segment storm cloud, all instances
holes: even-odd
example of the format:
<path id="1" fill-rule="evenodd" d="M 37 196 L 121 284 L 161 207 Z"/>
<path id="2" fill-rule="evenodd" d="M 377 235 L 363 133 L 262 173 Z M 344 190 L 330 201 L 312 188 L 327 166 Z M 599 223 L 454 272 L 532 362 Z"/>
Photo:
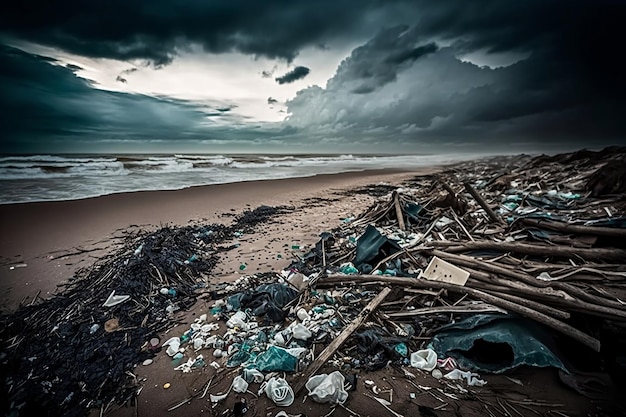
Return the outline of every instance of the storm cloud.
<path id="1" fill-rule="evenodd" d="M 414 26 L 398 26 L 380 32 L 343 61 L 325 88 L 311 87 L 301 91 L 287 104 L 290 115 L 287 123 L 311 135 L 343 137 L 360 136 L 418 144 L 427 141 L 453 141 L 475 143 L 493 142 L 504 138 L 538 144 L 552 142 L 584 144 L 593 141 L 626 142 L 626 120 L 620 116 L 626 109 L 622 98 L 626 92 L 626 85 L 613 61 L 621 47 L 619 23 L 626 16 L 624 3 L 602 2 L 602 6 L 583 2 L 482 2 L 447 2 L 430 6 L 423 4 L 421 17 Z M 502 67 L 490 68 L 464 61 L 463 56 L 476 52 L 486 58 L 494 54 L 523 54 L 523 58 Z"/>
<path id="2" fill-rule="evenodd" d="M 302 66 L 297 66 L 292 70 L 279 77 L 275 78 L 278 84 L 286 84 L 291 83 L 304 78 L 309 74 L 310 70 L 309 68 Z"/>
<path id="3" fill-rule="evenodd" d="M 209 117 L 211 113 L 197 104 L 179 100 L 95 89 L 91 81 L 76 76 L 71 69 L 57 64 L 52 60 L 9 47 L 0 46 L 0 130 L 3 134 L 2 151 L 25 152 L 39 148 L 45 143 L 70 144 L 75 140 L 87 138 L 95 144 L 100 140 L 172 140 L 204 139 L 216 136 L 222 138 L 227 137 L 227 132 Z M 216 115 L 223 118 L 233 107 L 214 108 Z M 252 128 L 249 135 L 240 133 L 239 137 L 255 138 Z"/>
<path id="4" fill-rule="evenodd" d="M 242 0 L 186 1 L 153 0 L 149 2 L 118 0 L 102 2 L 88 2 L 81 0 L 64 0 L 52 3 L 44 0 L 36 0 L 26 3 L 13 3 L 10 8 L 5 8 L 0 18 L 0 27 L 5 34 L 40 44 L 56 47 L 83 56 L 112 58 L 122 60 L 145 59 L 158 66 L 170 63 L 180 49 L 185 49 L 189 43 L 200 44 L 208 52 L 218 53 L 234 51 L 266 57 L 293 60 L 302 48 L 321 44 L 340 37 L 349 37 L 366 30 L 371 20 L 376 18 L 385 19 L 393 9 L 392 5 L 373 0 L 360 1 L 357 8 L 351 0 L 322 0 L 314 2 L 302 0 L 276 0 L 272 1 Z"/>

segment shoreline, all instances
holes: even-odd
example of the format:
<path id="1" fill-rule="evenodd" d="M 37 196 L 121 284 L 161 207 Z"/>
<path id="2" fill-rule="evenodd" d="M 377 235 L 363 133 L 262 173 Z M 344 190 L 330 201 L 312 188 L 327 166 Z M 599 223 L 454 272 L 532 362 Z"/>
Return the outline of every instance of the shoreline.
<path id="1" fill-rule="evenodd" d="M 126 230 L 134 228 L 148 228 L 169 225 L 182 226 L 191 222 L 220 223 L 231 220 L 222 218 L 223 213 L 239 214 L 246 209 L 252 209 L 261 205 L 288 205 L 301 210 L 307 198 L 321 198 L 338 188 L 344 190 L 385 181 L 397 184 L 406 178 L 437 171 L 440 167 L 417 167 L 413 170 L 397 169 L 381 169 L 272 180 L 262 180 L 188 187 L 180 190 L 145 191 L 120 193 L 76 200 L 18 203 L 0 205 L 0 232 L 4 238 L 0 241 L 0 310 L 12 310 L 26 297 L 33 297 L 39 292 L 44 299 L 54 293 L 57 286 L 67 281 L 78 268 L 91 266 L 93 262 L 113 249 Z"/>

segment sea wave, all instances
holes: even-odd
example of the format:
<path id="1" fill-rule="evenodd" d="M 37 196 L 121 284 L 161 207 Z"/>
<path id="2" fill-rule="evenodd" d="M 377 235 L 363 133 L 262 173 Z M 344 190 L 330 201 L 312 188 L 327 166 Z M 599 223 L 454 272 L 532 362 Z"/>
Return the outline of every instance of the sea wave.
<path id="1" fill-rule="evenodd" d="M 52 155 L 0 156 L 0 204 L 31 201 L 69 200 L 123 192 L 150 190 L 172 190 L 201 185 L 270 179 L 289 178 L 382 168 L 404 168 L 409 169 L 473 158 L 467 154 L 451 155 L 357 155 L 350 154 L 334 155 L 247 155 L 235 154 L 231 155 L 217 154 L 201 155 L 191 154 L 127 155 Z"/>

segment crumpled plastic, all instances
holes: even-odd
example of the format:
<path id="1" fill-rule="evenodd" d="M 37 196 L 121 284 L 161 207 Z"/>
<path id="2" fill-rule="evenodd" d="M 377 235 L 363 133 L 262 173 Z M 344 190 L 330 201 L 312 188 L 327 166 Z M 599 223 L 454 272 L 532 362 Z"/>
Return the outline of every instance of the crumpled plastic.
<path id="1" fill-rule="evenodd" d="M 467 371 L 462 371 L 458 369 L 455 369 L 450 372 L 442 376 L 450 380 L 458 380 L 465 379 L 468 386 L 483 386 L 487 384 L 487 382 L 479 378 L 478 374 Z"/>
<path id="2" fill-rule="evenodd" d="M 293 402 L 295 397 L 292 389 L 284 378 L 271 377 L 266 383 L 262 385 L 259 391 L 259 395 L 263 392 L 278 406 L 290 406 Z"/>
<path id="3" fill-rule="evenodd" d="M 276 322 L 282 321 L 287 314 L 281 310 L 285 305 L 291 301 L 298 295 L 298 291 L 286 284 L 276 283 L 272 284 L 264 284 L 259 286 L 253 291 L 248 291 L 235 294 L 228 298 L 227 305 L 234 310 L 245 310 L 250 309 L 252 314 L 258 316 L 264 315 L 269 321 Z"/>
<path id="4" fill-rule="evenodd" d="M 174 356 L 179 350 L 181 342 L 179 337 L 172 337 L 162 344 L 163 347 L 167 347 L 166 352 L 169 356 Z"/>
<path id="5" fill-rule="evenodd" d="M 294 372 L 297 366 L 298 358 L 289 353 L 287 350 L 276 346 L 269 346 L 266 351 L 258 355 L 253 365 L 257 369 L 262 372 L 281 371 Z"/>
<path id="6" fill-rule="evenodd" d="M 312 332 L 305 326 L 302 324 L 298 323 L 293 326 L 292 330 L 293 334 L 293 338 L 300 340 L 305 341 L 311 337 L 312 336 Z"/>
<path id="7" fill-rule="evenodd" d="M 411 354 L 410 359 L 410 365 L 415 368 L 430 372 L 437 366 L 437 355 L 435 351 L 431 349 L 423 349 L 425 350 L 420 350 Z"/>
<path id="8" fill-rule="evenodd" d="M 243 378 L 249 383 L 262 383 L 264 379 L 264 377 L 263 373 L 256 369 L 249 368 L 251 369 L 244 369 L 243 372 Z"/>
<path id="9" fill-rule="evenodd" d="M 343 404 L 348 397 L 348 393 L 345 391 L 344 386 L 345 378 L 339 371 L 335 371 L 330 374 L 323 374 L 312 376 L 305 385 L 308 391 L 308 395 L 315 401 L 321 403 L 328 403 Z"/>
<path id="10" fill-rule="evenodd" d="M 242 377 L 238 376 L 234 378 L 231 386 L 234 391 L 238 393 L 245 393 L 247 390 L 249 385 L 247 381 Z"/>
<path id="11" fill-rule="evenodd" d="M 401 250 L 401 247 L 394 241 L 384 236 L 373 225 L 368 225 L 364 233 L 357 240 L 356 256 L 353 263 L 361 272 L 368 272 L 372 270 L 372 266 L 392 254 Z"/>

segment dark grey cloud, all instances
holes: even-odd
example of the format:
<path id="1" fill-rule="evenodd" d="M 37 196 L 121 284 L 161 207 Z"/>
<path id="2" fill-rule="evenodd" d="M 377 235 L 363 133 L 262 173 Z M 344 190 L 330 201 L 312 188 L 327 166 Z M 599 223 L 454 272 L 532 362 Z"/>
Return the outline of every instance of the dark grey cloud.
<path id="1" fill-rule="evenodd" d="M 337 75 L 328 81 L 328 87 L 332 89 L 337 88 L 337 83 L 348 83 L 353 93 L 360 94 L 368 94 L 385 85 L 396 80 L 398 72 L 402 71 L 411 66 L 414 61 L 438 50 L 437 45 L 431 42 L 420 46 L 420 37 L 417 31 L 406 26 L 397 26 L 381 32 L 364 45 L 353 50 L 349 58 L 343 61 L 337 71 Z"/>
<path id="2" fill-rule="evenodd" d="M 192 43 L 200 44 L 208 51 L 217 53 L 235 51 L 266 57 L 293 60 L 302 48 L 319 44 L 342 37 L 351 37 L 370 30 L 370 22 L 389 16 L 394 4 L 402 1 L 381 2 L 376 0 L 362 0 L 356 8 L 352 0 L 321 0 L 313 2 L 306 0 L 228 0 L 192 1 L 152 0 L 148 3 L 139 1 L 111 0 L 103 3 L 78 0 L 63 0 L 52 3 L 45 0 L 36 0 L 25 3 L 15 2 L 0 15 L 0 27 L 5 34 L 38 43 L 57 47 L 83 56 L 114 58 L 123 60 L 138 59 L 148 60 L 158 66 L 170 63 L 179 50 Z"/>
<path id="3" fill-rule="evenodd" d="M 73 71 L 78 71 L 83 70 L 83 68 L 77 65 L 73 64 L 66 64 L 66 68 L 67 68 Z"/>
<path id="4" fill-rule="evenodd" d="M 386 60 L 389 63 L 398 65 L 407 62 L 414 61 L 419 58 L 427 54 L 432 53 L 437 51 L 438 47 L 436 44 L 432 42 L 425 45 L 420 46 L 410 49 L 398 52 L 398 53 L 390 55 Z"/>
<path id="5" fill-rule="evenodd" d="M 291 83 L 304 78 L 310 73 L 310 69 L 306 67 L 302 66 L 297 66 L 292 70 L 288 72 L 283 75 L 274 79 L 280 84 L 284 84 Z"/>
<path id="6" fill-rule="evenodd" d="M 361 47 L 356 48 L 341 64 L 324 89 L 315 86 L 300 91 L 294 99 L 287 102 L 289 117 L 287 123 L 298 128 L 301 134 L 311 136 L 374 139 L 418 144 L 427 141 L 453 141 L 471 143 L 506 143 L 510 140 L 538 144 L 552 143 L 593 145 L 594 141 L 626 143 L 626 119 L 619 115 L 626 112 L 624 81 L 608 58 L 620 50 L 618 36 L 597 39 L 598 33 L 616 35 L 617 27 L 604 27 L 619 21 L 607 14 L 624 13 L 624 7 L 594 12 L 579 2 L 569 2 L 568 14 L 579 16 L 586 12 L 595 18 L 573 27 L 571 15 L 566 25 L 554 20 L 556 29 L 540 24 L 538 31 L 544 31 L 541 43 L 535 39 L 536 33 L 523 29 L 528 25 L 503 12 L 496 1 L 495 10 L 485 9 L 482 24 L 465 18 L 468 10 L 459 5 L 455 14 L 446 14 L 443 6 L 433 7 L 429 15 L 436 16 L 433 10 L 442 9 L 449 20 L 438 25 L 398 26 L 382 31 Z M 500 52 L 526 52 L 525 58 L 514 64 L 500 68 L 481 67 L 458 59 L 471 51 L 484 51 L 485 45 L 494 45 L 485 51 Z M 491 19 L 502 19 L 516 27 L 505 29 L 497 22 L 489 29 Z M 530 1 L 537 15 L 554 11 Z M 597 51 L 593 51 L 585 35 L 595 39 Z M 499 36 L 515 37 L 507 44 Z M 449 46 L 440 47 L 434 42 L 440 42 Z M 511 7 L 510 13 L 517 12 L 516 7 Z"/>
<path id="7" fill-rule="evenodd" d="M 195 103 L 163 97 L 151 97 L 143 95 L 109 91 L 95 88 L 91 81 L 76 76 L 73 71 L 60 63 L 13 48 L 0 45 L 0 130 L 2 137 L 0 152 L 26 152 L 43 149 L 72 149 L 72 144 L 78 141 L 85 141 L 95 146 L 102 140 L 129 140 L 142 141 L 165 140 L 174 142 L 184 140 L 203 140 L 214 136 L 222 138 L 233 137 L 233 129 L 216 126 L 210 119 L 211 114 L 220 118 L 231 117 L 231 125 L 237 125 L 237 120 L 228 114 L 235 106 L 218 106 L 213 113 Z M 253 138 L 259 135 L 252 129 L 238 133 L 237 138 Z"/>

